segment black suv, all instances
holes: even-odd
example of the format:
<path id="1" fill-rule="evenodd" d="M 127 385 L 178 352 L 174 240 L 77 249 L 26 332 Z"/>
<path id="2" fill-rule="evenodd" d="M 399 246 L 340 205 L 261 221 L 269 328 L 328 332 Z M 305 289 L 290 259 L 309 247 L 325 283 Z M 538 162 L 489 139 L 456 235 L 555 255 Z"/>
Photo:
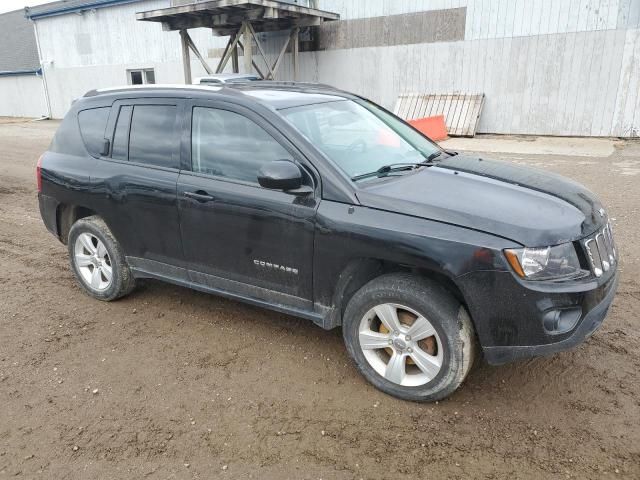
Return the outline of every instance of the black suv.
<path id="1" fill-rule="evenodd" d="M 73 271 L 83 289 L 97 299 L 110 301 L 132 292 L 137 278 L 153 278 L 255 304 L 311 320 L 326 330 L 341 325 L 347 350 L 364 376 L 379 389 L 401 398 L 428 401 L 444 398 L 459 386 L 472 366 L 478 344 L 491 365 L 576 347 L 600 326 L 617 290 L 617 253 L 607 215 L 597 198 L 580 184 L 546 172 L 443 150 L 396 116 L 361 97 L 320 85 L 260 83 L 217 87 L 206 86 L 122 88 L 90 92 L 74 103 L 38 164 L 39 205 L 46 228 L 67 244 Z"/>

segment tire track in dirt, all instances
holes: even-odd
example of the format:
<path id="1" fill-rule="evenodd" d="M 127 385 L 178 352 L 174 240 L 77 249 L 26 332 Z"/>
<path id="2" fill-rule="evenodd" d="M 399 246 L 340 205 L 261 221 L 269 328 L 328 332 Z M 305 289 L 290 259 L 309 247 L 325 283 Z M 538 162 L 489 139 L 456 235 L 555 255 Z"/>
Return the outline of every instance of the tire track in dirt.
<path id="1" fill-rule="evenodd" d="M 404 479 L 427 478 L 640 478 L 640 283 L 640 261 L 633 247 L 640 231 L 636 218 L 640 205 L 640 191 L 629 178 L 612 172 L 603 184 L 601 171 L 626 150 L 577 169 L 569 157 L 545 167 L 577 179 L 601 195 L 616 219 L 616 237 L 622 253 L 622 276 L 618 295 L 606 324 L 584 345 L 573 351 L 496 368 L 482 365 L 475 368 L 465 385 L 448 400 L 429 406 L 398 401 L 373 389 L 357 373 L 346 356 L 339 331 L 325 332 L 305 321 L 154 281 L 146 282 L 128 298 L 107 304 L 90 299 L 74 284 L 65 249 L 43 228 L 35 199 L 34 167 L 40 152 L 46 148 L 55 125 L 41 123 L 0 125 L 0 145 L 6 154 L 0 160 L 0 405 L 0 475 L 28 478 L 266 478 Z"/>

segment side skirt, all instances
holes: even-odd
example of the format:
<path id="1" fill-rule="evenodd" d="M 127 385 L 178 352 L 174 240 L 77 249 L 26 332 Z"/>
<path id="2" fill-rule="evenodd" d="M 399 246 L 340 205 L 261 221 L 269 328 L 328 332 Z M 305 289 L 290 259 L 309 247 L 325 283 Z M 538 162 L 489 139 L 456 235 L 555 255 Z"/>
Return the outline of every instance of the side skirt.
<path id="1" fill-rule="evenodd" d="M 208 275 L 190 271 L 185 268 L 175 266 L 151 260 L 133 257 L 125 257 L 135 278 L 152 278 L 199 291 L 213 294 L 290 315 L 310 320 L 322 328 L 327 328 L 327 318 L 330 310 L 323 306 L 323 314 L 311 310 L 274 301 L 269 301 L 243 293 L 231 291 L 228 288 L 237 283 L 238 290 L 249 291 L 276 298 L 281 297 L 287 298 L 291 296 L 258 287 L 247 285 Z M 216 283 L 224 284 L 227 289 L 219 287 Z M 189 276 L 191 274 L 200 281 L 195 281 Z M 299 304 L 305 300 L 295 298 Z"/>

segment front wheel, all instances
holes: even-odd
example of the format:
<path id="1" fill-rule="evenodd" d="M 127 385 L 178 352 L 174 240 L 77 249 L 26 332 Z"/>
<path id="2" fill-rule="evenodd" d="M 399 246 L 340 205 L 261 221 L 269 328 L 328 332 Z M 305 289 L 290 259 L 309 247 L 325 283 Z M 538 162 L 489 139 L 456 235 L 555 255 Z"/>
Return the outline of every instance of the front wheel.
<path id="1" fill-rule="evenodd" d="M 347 349 L 359 370 L 374 386 L 387 393 L 403 399 L 417 401 L 434 401 L 444 398 L 456 390 L 464 380 L 471 367 L 475 354 L 475 339 L 471 320 L 462 305 L 448 292 L 432 281 L 409 274 L 388 274 L 374 279 L 359 290 L 352 298 L 346 308 L 343 321 L 343 335 Z"/>

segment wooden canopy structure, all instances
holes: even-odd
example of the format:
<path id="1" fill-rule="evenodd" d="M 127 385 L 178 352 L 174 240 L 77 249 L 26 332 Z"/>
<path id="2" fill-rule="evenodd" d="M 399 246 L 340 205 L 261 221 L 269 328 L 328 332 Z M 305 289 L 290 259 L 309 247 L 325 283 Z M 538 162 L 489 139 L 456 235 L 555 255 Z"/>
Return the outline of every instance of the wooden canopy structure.
<path id="1" fill-rule="evenodd" d="M 294 71 L 294 81 L 298 76 L 299 32 L 301 27 L 318 26 L 324 22 L 340 19 L 337 14 L 282 1 L 270 0 L 213 0 L 136 13 L 136 20 L 160 22 L 165 31 L 180 30 L 182 54 L 185 83 L 192 83 L 190 59 L 190 49 L 210 75 L 214 73 L 200 53 L 188 33 L 188 28 L 211 28 L 214 35 L 230 37 L 222 56 L 214 72 L 221 73 L 231 58 L 234 72 L 239 73 L 238 61 L 239 49 L 243 50 L 244 70 L 246 74 L 254 70 L 264 79 L 274 79 L 282 59 L 290 44 Z M 273 63 L 268 60 L 257 33 L 284 30 L 290 32 L 279 54 Z M 264 66 L 260 69 L 252 53 L 254 40 L 258 51 L 264 62 Z"/>

